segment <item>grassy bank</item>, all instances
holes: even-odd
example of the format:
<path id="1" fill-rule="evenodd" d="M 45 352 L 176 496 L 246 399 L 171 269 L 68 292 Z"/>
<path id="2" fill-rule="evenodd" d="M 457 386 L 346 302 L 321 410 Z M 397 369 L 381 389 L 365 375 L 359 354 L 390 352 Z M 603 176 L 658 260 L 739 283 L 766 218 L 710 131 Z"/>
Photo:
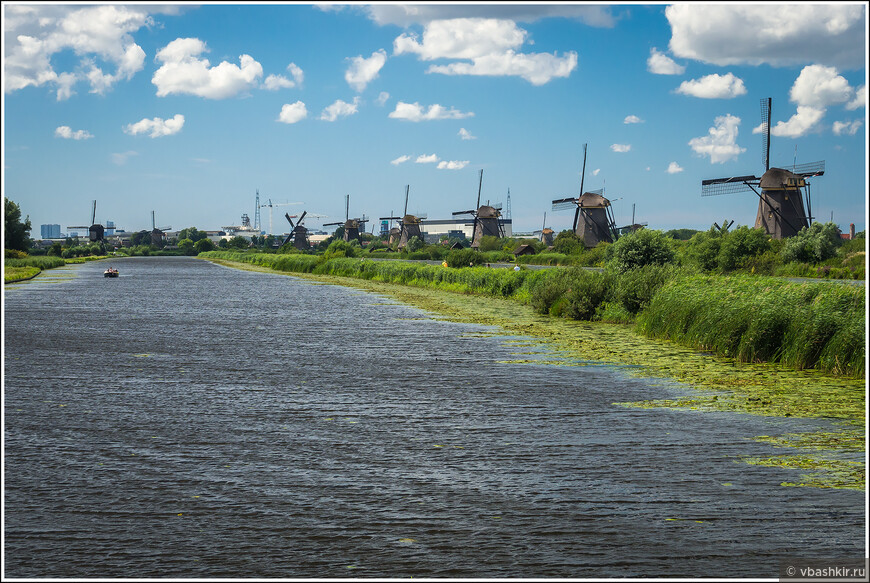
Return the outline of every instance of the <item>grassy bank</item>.
<path id="1" fill-rule="evenodd" d="M 457 269 L 399 261 L 371 261 L 355 258 L 300 255 L 253 254 L 212 251 L 202 257 L 242 262 L 287 272 L 339 276 L 510 299 L 532 307 L 537 312 L 570 319 L 634 324 L 640 333 L 745 362 L 773 362 L 797 369 L 815 369 L 841 376 L 863 378 L 865 371 L 865 297 L 864 288 L 818 282 L 797 283 L 766 276 L 721 276 L 697 275 L 672 267 L 649 266 L 618 273 L 566 268 L 533 271 L 476 267 Z"/>

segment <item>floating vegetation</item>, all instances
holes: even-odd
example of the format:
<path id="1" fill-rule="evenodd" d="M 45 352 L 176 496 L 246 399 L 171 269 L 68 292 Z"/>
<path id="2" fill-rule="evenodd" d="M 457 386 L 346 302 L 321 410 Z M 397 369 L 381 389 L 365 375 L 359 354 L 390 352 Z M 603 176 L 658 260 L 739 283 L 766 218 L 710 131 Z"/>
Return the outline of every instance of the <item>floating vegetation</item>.
<path id="1" fill-rule="evenodd" d="M 812 470 L 812 473 L 801 475 L 801 482 L 782 482 L 781 486 L 792 486 L 864 490 L 866 482 L 865 465 L 860 462 L 798 455 L 785 455 L 762 458 L 758 457 L 743 457 L 740 461 L 753 465 L 793 469 Z"/>

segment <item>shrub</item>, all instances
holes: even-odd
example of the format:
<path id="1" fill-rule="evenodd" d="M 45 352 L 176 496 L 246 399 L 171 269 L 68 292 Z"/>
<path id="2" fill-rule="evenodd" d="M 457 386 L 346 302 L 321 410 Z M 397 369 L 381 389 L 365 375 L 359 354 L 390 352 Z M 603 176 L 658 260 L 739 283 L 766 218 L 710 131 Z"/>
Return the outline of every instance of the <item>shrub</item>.
<path id="1" fill-rule="evenodd" d="M 197 253 L 201 253 L 211 251 L 215 249 L 215 245 L 210 239 L 206 238 L 198 239 L 194 244 L 194 248 Z"/>
<path id="2" fill-rule="evenodd" d="M 575 252 L 579 252 L 585 249 L 585 245 L 581 239 L 571 230 L 563 230 L 555 237 L 553 245 L 553 251 L 560 254 L 569 255 Z"/>
<path id="3" fill-rule="evenodd" d="M 721 246 L 718 257 L 718 266 L 721 271 L 731 271 L 743 266 L 749 258 L 760 255 L 769 249 L 770 236 L 760 229 L 750 228 L 746 226 L 739 226 L 738 228 L 722 236 Z"/>
<path id="4" fill-rule="evenodd" d="M 671 245 L 671 240 L 658 230 L 642 229 L 622 236 L 613 244 L 607 247 L 607 266 L 620 273 L 647 265 L 662 265 L 674 261 L 675 255 Z"/>
<path id="5" fill-rule="evenodd" d="M 5 259 L 21 259 L 26 257 L 29 255 L 25 252 L 17 249 L 4 249 L 4 255 Z"/>
<path id="6" fill-rule="evenodd" d="M 481 254 L 473 249 L 464 249 L 462 250 L 451 250 L 446 256 L 445 260 L 449 267 L 459 268 L 460 267 L 467 267 L 475 265 L 479 265 L 485 262 Z"/>
<path id="7" fill-rule="evenodd" d="M 794 236 L 787 239 L 784 244 L 781 254 L 783 262 L 787 263 L 792 262 L 818 263 L 835 256 L 840 242 L 839 229 L 834 223 L 830 222 L 824 224 L 816 222 L 808 228 L 804 227 Z"/>
<path id="8" fill-rule="evenodd" d="M 627 271 L 617 276 L 611 287 L 610 299 L 615 301 L 631 314 L 637 314 L 648 305 L 654 295 L 674 274 L 676 270 L 674 266 L 652 264 Z"/>

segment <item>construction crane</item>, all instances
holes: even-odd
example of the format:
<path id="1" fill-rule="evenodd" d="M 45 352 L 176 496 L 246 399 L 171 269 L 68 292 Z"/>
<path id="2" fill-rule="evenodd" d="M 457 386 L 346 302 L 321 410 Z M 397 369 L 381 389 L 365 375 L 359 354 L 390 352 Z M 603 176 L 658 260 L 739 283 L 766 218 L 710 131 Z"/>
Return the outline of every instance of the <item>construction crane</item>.
<path id="1" fill-rule="evenodd" d="M 303 202 L 298 202 L 276 203 L 272 203 L 271 199 L 269 199 L 267 204 L 260 205 L 260 208 L 267 207 L 269 208 L 269 235 L 273 235 L 272 209 L 273 207 L 293 205 L 300 205 L 305 203 Z"/>

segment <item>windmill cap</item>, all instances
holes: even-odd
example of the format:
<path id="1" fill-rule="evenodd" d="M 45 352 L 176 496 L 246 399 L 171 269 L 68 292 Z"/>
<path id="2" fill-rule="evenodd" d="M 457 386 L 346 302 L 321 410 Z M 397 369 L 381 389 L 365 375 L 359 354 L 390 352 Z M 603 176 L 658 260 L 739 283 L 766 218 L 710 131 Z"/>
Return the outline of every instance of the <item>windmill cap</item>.
<path id="1" fill-rule="evenodd" d="M 585 208 L 604 207 L 610 206 L 610 201 L 601 195 L 588 192 L 585 192 L 579 199 L 579 205 Z"/>
<path id="2" fill-rule="evenodd" d="M 417 217 L 415 215 L 407 214 L 403 216 L 402 221 L 405 225 L 406 224 L 418 223 L 422 221 Z"/>
<path id="3" fill-rule="evenodd" d="M 500 216 L 500 214 L 498 210 L 491 206 L 485 206 L 487 205 L 479 207 L 477 214 L 478 218 L 496 218 Z"/>
<path id="4" fill-rule="evenodd" d="M 786 187 L 802 187 L 806 184 L 804 178 L 788 170 L 777 168 L 771 168 L 762 175 L 760 183 L 761 188 L 774 190 Z"/>

